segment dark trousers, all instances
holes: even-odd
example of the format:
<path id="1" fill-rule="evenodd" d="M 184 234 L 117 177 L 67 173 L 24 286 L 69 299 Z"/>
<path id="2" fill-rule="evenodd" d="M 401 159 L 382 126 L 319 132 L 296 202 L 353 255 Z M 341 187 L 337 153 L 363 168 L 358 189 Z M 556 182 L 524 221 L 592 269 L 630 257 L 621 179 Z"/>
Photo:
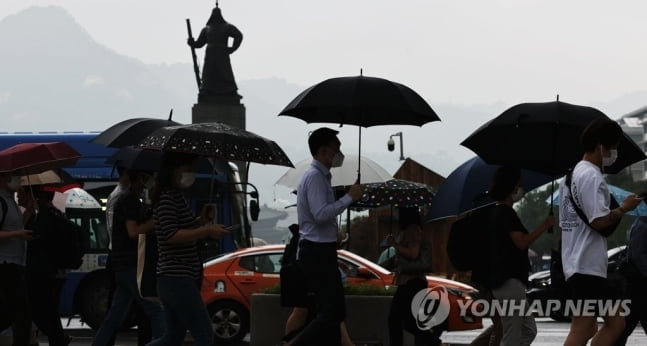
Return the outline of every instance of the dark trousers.
<path id="1" fill-rule="evenodd" d="M 60 293 L 64 279 L 57 279 L 52 273 L 41 273 L 28 271 L 26 280 L 33 321 L 42 332 L 47 335 L 49 344 L 53 346 L 66 345 L 65 337 L 58 309 Z"/>
<path id="2" fill-rule="evenodd" d="M 627 291 L 629 299 L 631 299 L 630 310 L 629 314 L 625 319 L 625 328 L 622 335 L 615 343 L 616 346 L 625 345 L 628 338 L 633 332 L 639 321 L 646 335 L 647 333 L 647 297 L 644 296 L 647 292 L 647 278 L 642 277 L 640 278 L 633 278 L 628 280 L 627 285 Z"/>
<path id="3" fill-rule="evenodd" d="M 24 267 L 14 264 L 9 264 L 5 263 L 0 265 L 0 329 L 3 330 L 10 326 L 13 326 L 13 346 L 27 346 L 30 342 L 31 318 L 24 273 Z"/>
<path id="4" fill-rule="evenodd" d="M 440 341 L 439 337 L 442 331 L 419 330 L 417 326 L 411 311 L 411 304 L 414 297 L 420 290 L 427 288 L 427 281 L 423 279 L 415 278 L 408 281 L 403 285 L 399 285 L 393 297 L 388 317 L 389 337 L 391 346 L 403 346 L 403 329 L 414 335 L 414 341 L 415 345 L 440 345 Z"/>
<path id="5" fill-rule="evenodd" d="M 316 243 L 305 240 L 301 240 L 299 244 L 299 257 L 298 264 L 303 268 L 311 292 L 314 292 L 314 300 L 317 311 L 315 317 L 294 340 L 291 345 L 296 346 L 329 345 L 341 345 L 340 323 L 345 319 L 345 306 L 344 293 L 337 261 L 336 243 Z"/>

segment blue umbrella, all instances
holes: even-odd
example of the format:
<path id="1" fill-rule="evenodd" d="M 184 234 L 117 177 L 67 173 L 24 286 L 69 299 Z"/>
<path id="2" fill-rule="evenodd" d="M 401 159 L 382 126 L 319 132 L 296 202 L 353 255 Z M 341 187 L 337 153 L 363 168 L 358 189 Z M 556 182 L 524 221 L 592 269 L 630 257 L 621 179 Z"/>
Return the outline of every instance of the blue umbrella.
<path id="1" fill-rule="evenodd" d="M 608 185 L 610 193 L 618 202 L 622 202 L 626 197 L 633 193 L 618 187 L 614 185 Z M 643 203 L 640 203 L 637 208 L 627 213 L 628 215 L 637 216 L 647 216 L 647 204 Z M 560 202 L 559 191 L 555 191 L 552 196 L 553 204 L 558 206 Z M 546 203 L 550 203 L 552 197 L 546 198 Z"/>
<path id="2" fill-rule="evenodd" d="M 439 188 L 433 200 L 429 212 L 426 217 L 426 221 L 431 221 L 461 214 L 462 213 L 493 202 L 487 193 L 492 178 L 499 165 L 489 165 L 479 157 L 474 157 L 459 166 L 450 174 Z M 552 180 L 552 176 L 535 172 L 534 171 L 522 170 L 522 185 L 525 191 L 529 191 L 539 186 L 546 184 Z"/>

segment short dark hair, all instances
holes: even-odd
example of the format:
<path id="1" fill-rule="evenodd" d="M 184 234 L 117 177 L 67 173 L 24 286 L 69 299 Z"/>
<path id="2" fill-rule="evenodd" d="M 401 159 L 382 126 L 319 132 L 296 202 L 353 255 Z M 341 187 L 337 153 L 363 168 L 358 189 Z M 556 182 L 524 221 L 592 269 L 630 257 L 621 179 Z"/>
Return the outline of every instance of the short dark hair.
<path id="1" fill-rule="evenodd" d="M 583 150 L 586 152 L 593 152 L 598 145 L 602 145 L 608 148 L 615 146 L 619 143 L 623 133 L 622 129 L 618 123 L 604 116 L 602 116 L 595 119 L 584 129 L 580 138 L 580 142 Z"/>
<path id="2" fill-rule="evenodd" d="M 520 169 L 508 166 L 502 166 L 496 170 L 490 186 L 489 194 L 493 200 L 500 201 L 504 199 L 511 194 L 517 185 L 520 181 L 521 177 Z"/>
<path id="3" fill-rule="evenodd" d="M 329 128 L 323 127 L 312 132 L 309 137 L 308 140 L 309 149 L 313 157 L 316 156 L 320 148 L 333 143 L 340 143 L 337 137 L 338 131 Z"/>
<path id="4" fill-rule="evenodd" d="M 151 192 L 151 199 L 154 205 L 158 204 L 162 192 L 174 188 L 173 181 L 173 171 L 179 167 L 195 163 L 198 157 L 198 156 L 190 154 L 175 152 L 165 152 L 163 155 L 159 171 L 156 177 L 155 184 Z"/>
<path id="5" fill-rule="evenodd" d="M 421 226 L 421 218 L 419 210 L 417 207 L 399 207 L 398 212 L 398 222 L 400 229 L 406 229 L 408 226 L 413 225 Z"/>

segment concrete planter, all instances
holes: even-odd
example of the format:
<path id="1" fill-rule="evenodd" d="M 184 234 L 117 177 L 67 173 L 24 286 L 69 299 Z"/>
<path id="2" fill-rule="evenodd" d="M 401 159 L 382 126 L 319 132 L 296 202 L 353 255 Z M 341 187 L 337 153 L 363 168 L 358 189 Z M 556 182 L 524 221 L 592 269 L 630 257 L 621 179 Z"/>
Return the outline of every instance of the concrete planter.
<path id="1" fill-rule="evenodd" d="M 346 323 L 349 334 L 353 341 L 388 345 L 388 328 L 387 319 L 392 297 L 388 296 L 346 296 Z M 287 318 L 291 312 L 291 308 L 281 308 L 280 303 L 280 294 L 252 294 L 250 320 L 251 346 L 264 346 L 277 344 L 283 336 Z M 413 339 L 409 333 L 405 332 L 404 344 L 413 344 Z"/>

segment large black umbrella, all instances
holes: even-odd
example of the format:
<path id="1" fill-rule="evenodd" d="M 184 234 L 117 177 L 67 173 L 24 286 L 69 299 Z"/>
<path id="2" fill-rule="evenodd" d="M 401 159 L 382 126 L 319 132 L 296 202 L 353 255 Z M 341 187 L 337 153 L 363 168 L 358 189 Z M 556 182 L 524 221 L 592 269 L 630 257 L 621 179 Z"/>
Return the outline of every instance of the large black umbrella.
<path id="1" fill-rule="evenodd" d="M 119 149 L 104 162 L 117 167 L 122 167 L 135 170 L 154 172 L 159 171 L 164 153 L 160 151 L 148 150 L 127 146 Z M 201 157 L 196 166 L 196 172 L 201 173 L 211 173 L 221 171 L 227 171 L 226 163 L 221 160 L 212 160 L 205 157 Z"/>
<path id="2" fill-rule="evenodd" d="M 563 175 L 579 161 L 583 154 L 579 141 L 583 129 L 593 120 L 599 117 L 607 117 L 602 112 L 594 108 L 556 101 L 544 103 L 523 103 L 512 107 L 479 128 L 461 143 L 483 158 L 487 163 L 509 165 L 557 176 Z M 608 173 L 616 173 L 631 164 L 647 158 L 642 149 L 624 133 L 618 148 L 618 158 L 615 164 L 604 169 Z"/>
<path id="3" fill-rule="evenodd" d="M 413 90 L 406 86 L 386 79 L 365 76 L 331 78 L 312 86 L 301 93 L 282 110 L 279 115 L 293 116 L 309 123 L 326 123 L 349 124 L 359 126 L 359 154 L 361 158 L 361 127 L 365 127 L 381 125 L 412 125 L 421 126 L 426 123 L 440 120 L 425 100 Z"/>
<path id="4" fill-rule="evenodd" d="M 163 127 L 150 134 L 139 143 L 139 148 L 182 153 L 218 158 L 231 161 L 242 161 L 293 167 L 292 163 L 286 154 L 275 142 L 248 131 L 230 126 L 222 123 L 213 122 L 211 123 L 201 123 Z"/>
<path id="5" fill-rule="evenodd" d="M 167 126 L 181 125 L 171 119 L 171 114 L 168 120 L 155 118 L 134 118 L 125 120 L 113 125 L 95 137 L 89 142 L 105 145 L 103 146 L 118 148 L 126 146 L 133 146 L 137 144 L 148 135 L 159 128 Z"/>
<path id="6" fill-rule="evenodd" d="M 452 171 L 439 188 L 435 196 L 426 218 L 426 221 L 432 221 L 461 214 L 468 211 L 485 205 L 494 202 L 489 196 L 487 192 L 492 178 L 499 165 L 490 165 L 477 156 L 465 162 Z M 532 171 L 522 170 L 522 186 L 526 192 L 540 186 L 552 181 L 552 176 Z"/>

